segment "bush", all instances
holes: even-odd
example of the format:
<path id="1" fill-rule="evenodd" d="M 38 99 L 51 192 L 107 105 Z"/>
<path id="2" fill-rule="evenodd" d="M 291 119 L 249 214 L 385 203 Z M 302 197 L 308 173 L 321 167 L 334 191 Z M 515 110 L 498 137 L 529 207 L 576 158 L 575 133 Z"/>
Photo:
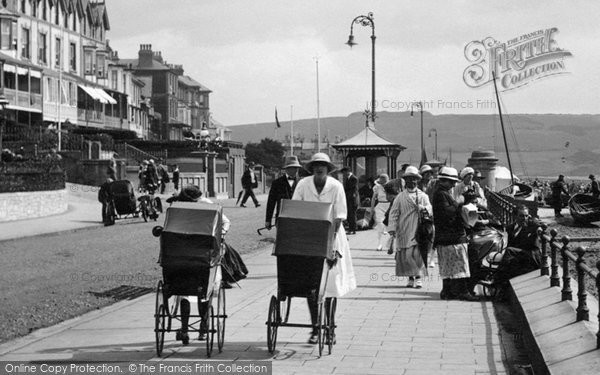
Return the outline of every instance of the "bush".
<path id="1" fill-rule="evenodd" d="M 21 192 L 36 191 L 59 190 L 65 188 L 65 174 L 58 161 L 49 159 L 40 159 L 38 160 L 32 160 L 9 162 L 0 162 L 0 193 L 9 192 Z"/>

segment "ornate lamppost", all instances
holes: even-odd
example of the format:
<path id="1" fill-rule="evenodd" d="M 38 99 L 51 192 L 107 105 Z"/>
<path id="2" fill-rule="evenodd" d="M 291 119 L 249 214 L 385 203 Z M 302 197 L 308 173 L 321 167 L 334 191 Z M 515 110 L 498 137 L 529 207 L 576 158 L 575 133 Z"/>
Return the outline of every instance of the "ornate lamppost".
<path id="1" fill-rule="evenodd" d="M 369 11 L 368 15 L 361 15 L 354 18 L 351 24 L 351 29 L 350 33 L 349 38 L 346 44 L 352 47 L 358 43 L 354 43 L 353 28 L 354 24 L 359 24 L 366 27 L 370 26 L 372 30 L 371 41 L 372 39 L 372 90 L 371 107 L 370 116 L 373 124 L 375 123 L 376 113 L 375 106 L 376 108 L 375 95 L 375 39 L 376 41 L 373 13 Z"/>
<path id="2" fill-rule="evenodd" d="M 421 157 L 420 166 L 421 166 L 426 162 L 426 158 L 424 150 L 424 143 L 423 122 L 423 106 L 422 102 L 414 102 L 412 103 L 411 104 L 411 115 L 412 117 L 414 112 L 413 110 L 414 106 L 419 107 L 420 111 L 420 123 L 421 143 Z"/>
<path id="3" fill-rule="evenodd" d="M 431 137 L 432 131 L 435 135 L 434 141 L 435 139 L 434 158 L 436 160 L 438 160 L 437 153 L 438 146 L 437 139 L 438 135 L 437 133 L 437 129 L 433 128 L 429 130 L 429 138 Z"/>

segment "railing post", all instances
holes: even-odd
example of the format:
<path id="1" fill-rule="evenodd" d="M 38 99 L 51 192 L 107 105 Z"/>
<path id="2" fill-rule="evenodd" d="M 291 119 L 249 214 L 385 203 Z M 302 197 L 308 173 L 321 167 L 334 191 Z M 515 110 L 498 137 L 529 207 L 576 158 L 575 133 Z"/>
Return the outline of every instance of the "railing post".
<path id="1" fill-rule="evenodd" d="M 576 251 L 578 256 L 576 263 L 576 267 L 578 278 L 578 298 L 577 317 L 577 321 L 585 320 L 589 322 L 589 310 L 587 306 L 587 293 L 585 285 L 585 271 L 582 266 L 584 262 L 583 256 L 584 256 L 586 252 L 584 248 L 578 247 Z"/>
<path id="2" fill-rule="evenodd" d="M 600 293 L 600 261 L 596 262 L 596 267 L 599 271 L 596 277 L 596 284 L 597 292 Z M 600 325 L 599 323 L 599 328 L 597 334 L 596 333 L 597 343 L 597 349 L 600 349 Z M 598 316 L 598 320 L 600 323 L 600 298 L 598 298 L 598 312 L 599 310 Z"/>
<path id="3" fill-rule="evenodd" d="M 561 249 L 562 260 L 563 274 L 563 287 L 561 293 L 561 300 L 563 301 L 568 300 L 572 300 L 572 290 L 570 286 L 569 260 L 569 258 L 567 255 L 567 251 L 569 250 L 569 237 L 565 236 L 562 238 L 563 246 Z"/>
<path id="4" fill-rule="evenodd" d="M 540 272 L 541 276 L 549 275 L 548 255 L 547 248 L 547 242 L 546 235 L 547 225 L 543 224 L 538 230 L 538 235 L 540 239 L 541 243 L 541 256 L 542 266 Z"/>
<path id="5" fill-rule="evenodd" d="M 560 286 L 560 281 L 558 273 L 557 254 L 557 246 L 554 242 L 558 233 L 556 229 L 552 229 L 551 232 L 550 246 L 551 254 L 551 269 L 550 286 Z"/>

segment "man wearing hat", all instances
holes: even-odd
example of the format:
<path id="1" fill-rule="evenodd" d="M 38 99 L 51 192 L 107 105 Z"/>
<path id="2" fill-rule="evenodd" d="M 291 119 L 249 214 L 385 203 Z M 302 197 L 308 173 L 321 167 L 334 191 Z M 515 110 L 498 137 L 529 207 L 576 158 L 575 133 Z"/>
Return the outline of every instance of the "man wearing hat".
<path id="1" fill-rule="evenodd" d="M 356 234 L 356 212 L 360 204 L 360 196 L 358 188 L 358 179 L 351 171 L 349 166 L 345 166 L 340 170 L 343 174 L 344 178 L 344 190 L 346 195 L 347 211 L 348 234 Z"/>
<path id="2" fill-rule="evenodd" d="M 438 186 L 433 197 L 433 211 L 435 231 L 434 245 L 438 253 L 439 274 L 443 281 L 443 287 L 440 295 L 440 299 L 457 299 L 469 301 L 474 301 L 478 299 L 470 294 L 468 288 L 468 283 L 470 276 L 470 272 L 468 260 L 468 241 L 463 223 L 460 207 L 450 192 L 459 180 L 457 169 L 450 167 L 443 167 L 438 174 Z"/>
<path id="3" fill-rule="evenodd" d="M 276 221 L 280 210 L 281 199 L 291 199 L 299 179 L 298 176 L 298 172 L 301 167 L 296 156 L 287 156 L 283 166 L 285 172 L 278 178 L 272 182 L 267 201 L 265 225 L 266 229 L 271 229 L 273 213 L 275 212 L 275 219 Z"/>
<path id="4" fill-rule="evenodd" d="M 595 199 L 598 199 L 600 196 L 600 187 L 598 182 L 593 174 L 590 174 L 589 177 L 590 181 L 591 179 L 590 186 L 590 191 L 592 195 Z"/>
<path id="5" fill-rule="evenodd" d="M 558 175 L 558 179 L 551 184 L 552 198 L 552 204 L 555 213 L 555 217 L 564 217 L 561 213 L 562 207 L 562 194 L 570 196 L 564 179 L 564 175 Z"/>
<path id="6" fill-rule="evenodd" d="M 244 195 L 240 206 L 246 208 L 245 204 L 248 198 L 250 197 L 255 205 L 255 207 L 259 207 L 260 205 L 252 189 L 258 186 L 257 179 L 254 172 L 254 168 L 255 164 L 252 162 L 250 162 L 247 167 L 243 175 L 241 180 L 244 191 Z"/>

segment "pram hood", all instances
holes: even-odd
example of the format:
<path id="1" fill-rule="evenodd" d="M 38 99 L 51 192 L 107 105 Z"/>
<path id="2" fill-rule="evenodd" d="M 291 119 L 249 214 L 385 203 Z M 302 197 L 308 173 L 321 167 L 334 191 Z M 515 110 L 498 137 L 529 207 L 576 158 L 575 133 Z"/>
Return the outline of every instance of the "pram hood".
<path id="1" fill-rule="evenodd" d="M 214 237 L 220 239 L 221 235 L 222 219 L 222 207 L 214 204 L 191 202 L 174 202 L 167 210 L 163 229 L 163 233 L 171 233 L 187 235 L 201 235 Z"/>
<path id="2" fill-rule="evenodd" d="M 134 189 L 132 183 L 128 180 L 116 180 L 118 181 L 113 181 L 110 185 L 110 191 L 113 196 L 134 196 Z"/>

